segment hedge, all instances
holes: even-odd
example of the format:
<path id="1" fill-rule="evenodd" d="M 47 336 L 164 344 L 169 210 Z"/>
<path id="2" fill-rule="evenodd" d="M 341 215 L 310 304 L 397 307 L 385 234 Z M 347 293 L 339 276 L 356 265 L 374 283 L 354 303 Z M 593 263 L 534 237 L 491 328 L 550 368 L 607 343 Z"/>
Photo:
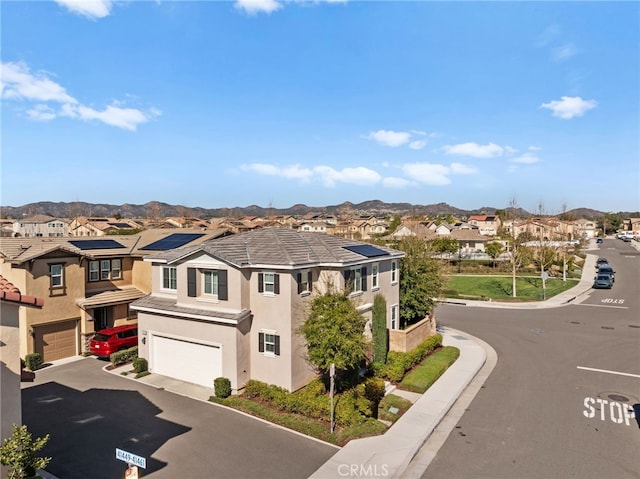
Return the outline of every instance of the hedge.
<path id="1" fill-rule="evenodd" d="M 375 362 L 372 366 L 376 375 L 397 383 L 402 380 L 406 372 L 421 362 L 424 358 L 430 354 L 436 349 L 442 345 L 442 335 L 436 334 L 427 339 L 413 350 L 405 353 L 401 352 L 389 351 L 387 358 L 387 363 L 383 365 Z"/>
<path id="2" fill-rule="evenodd" d="M 33 353 L 25 355 L 25 365 L 29 370 L 34 371 L 41 367 L 43 363 L 43 359 L 41 353 Z"/>
<path id="3" fill-rule="evenodd" d="M 117 366 L 123 364 L 131 362 L 138 357 L 138 347 L 134 345 L 134 347 L 113 353 L 110 356 L 110 360 L 113 366 Z"/>

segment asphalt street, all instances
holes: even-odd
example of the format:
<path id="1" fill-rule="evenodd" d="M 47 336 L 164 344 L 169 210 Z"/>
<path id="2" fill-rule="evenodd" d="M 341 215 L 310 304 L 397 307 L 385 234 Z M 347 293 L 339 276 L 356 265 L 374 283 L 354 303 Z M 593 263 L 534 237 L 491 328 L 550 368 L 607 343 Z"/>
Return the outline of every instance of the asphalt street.
<path id="1" fill-rule="evenodd" d="M 115 448 L 146 458 L 146 469 L 140 469 L 142 477 L 165 478 L 301 478 L 307 477 L 336 452 L 337 448 L 220 406 L 156 389 L 142 383 L 110 374 L 102 370 L 104 362 L 91 357 L 38 371 L 36 381 L 22 389 L 23 421 L 35 437 L 49 433 L 51 437 L 43 453 L 53 458 L 46 470 L 61 479 L 114 479 L 123 477 L 128 464 L 116 459 Z"/>
<path id="2" fill-rule="evenodd" d="M 439 324 L 465 331 L 487 342 L 496 350 L 498 358 L 495 368 L 422 477 L 431 479 L 438 478 L 634 478 L 640 477 L 640 308 L 640 255 L 627 244 L 615 239 L 607 239 L 596 254 L 607 257 L 616 270 L 616 281 L 612 290 L 593 290 L 576 304 L 550 309 L 513 310 L 442 305 L 436 310 Z"/>

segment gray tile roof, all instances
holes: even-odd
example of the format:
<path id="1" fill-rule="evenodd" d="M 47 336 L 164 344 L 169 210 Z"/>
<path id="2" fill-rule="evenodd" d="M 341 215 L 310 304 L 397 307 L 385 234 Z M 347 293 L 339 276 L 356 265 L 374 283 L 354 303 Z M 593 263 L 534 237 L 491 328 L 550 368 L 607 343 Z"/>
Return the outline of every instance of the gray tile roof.
<path id="1" fill-rule="evenodd" d="M 163 260 L 169 263 L 175 262 L 201 251 L 238 267 L 259 266 L 265 265 L 287 267 L 300 267 L 318 265 L 338 265 L 357 264 L 369 260 L 366 256 L 344 249 L 345 246 L 362 245 L 366 243 L 317 232 L 302 232 L 285 228 L 267 227 L 205 242 L 199 245 L 180 248 L 154 255 L 148 255 L 149 259 Z M 386 258 L 399 258 L 405 255 L 400 251 L 376 245 L 375 247 L 386 252 L 389 256 L 378 256 L 377 259 Z"/>
<path id="2" fill-rule="evenodd" d="M 174 313 L 176 316 L 189 317 L 195 320 L 218 322 L 230 324 L 237 323 L 251 316 L 251 311 L 246 309 L 236 313 L 225 312 L 212 309 L 202 309 L 178 305 L 175 299 L 164 298 L 148 295 L 131 303 L 131 308 L 141 311 L 153 313 L 154 312 L 160 312 L 164 315 Z"/>

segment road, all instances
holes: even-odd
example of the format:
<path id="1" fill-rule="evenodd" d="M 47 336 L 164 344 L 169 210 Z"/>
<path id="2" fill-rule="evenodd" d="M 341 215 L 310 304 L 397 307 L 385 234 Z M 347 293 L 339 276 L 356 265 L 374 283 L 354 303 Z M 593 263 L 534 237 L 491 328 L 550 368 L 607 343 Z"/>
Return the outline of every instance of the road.
<path id="1" fill-rule="evenodd" d="M 22 386 L 23 422 L 36 437 L 50 432 L 51 438 L 43 453 L 54 458 L 46 470 L 61 479 L 114 479 L 123 477 L 127 464 L 116 459 L 115 448 L 146 458 L 146 470 L 140 470 L 142 476 L 156 479 L 197 478 L 306 478 L 336 452 L 336 448 L 217 405 L 184 397 L 101 371 L 106 363 L 91 357 L 77 361 L 40 370 L 34 383 Z"/>
<path id="2" fill-rule="evenodd" d="M 578 304 L 551 309 L 523 310 L 478 308 L 450 305 L 440 305 L 436 313 L 440 324 L 467 332 L 489 343 L 497 351 L 497 365 L 422 477 L 431 479 L 480 478 L 640 478 L 640 333 L 640 254 L 626 243 L 612 239 L 605 241 L 596 254 L 607 257 L 616 271 L 616 282 L 612 290 L 594 290 Z"/>

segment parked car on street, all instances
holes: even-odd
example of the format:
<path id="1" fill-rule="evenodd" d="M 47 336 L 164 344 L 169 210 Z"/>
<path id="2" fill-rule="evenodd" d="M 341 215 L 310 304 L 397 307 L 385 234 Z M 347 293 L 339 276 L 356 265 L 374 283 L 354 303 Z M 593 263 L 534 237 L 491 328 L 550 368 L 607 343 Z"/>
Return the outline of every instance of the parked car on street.
<path id="1" fill-rule="evenodd" d="M 612 277 L 608 274 L 598 274 L 595 279 L 592 288 L 599 289 L 611 289 L 613 285 Z"/>
<path id="2" fill-rule="evenodd" d="M 608 264 L 608 260 L 607 259 L 603 257 L 599 257 L 596 262 L 596 268 L 599 268 L 601 265 Z"/>
<path id="3" fill-rule="evenodd" d="M 615 282 L 615 272 L 612 267 L 608 264 L 601 264 L 598 268 L 597 276 L 604 274 L 609 275 L 611 278 L 612 282 Z"/>
<path id="4" fill-rule="evenodd" d="M 94 336 L 90 343 L 90 352 L 95 355 L 101 357 L 108 357 L 115 352 L 133 347 L 138 345 L 138 331 L 137 324 L 114 327 L 98 331 Z"/>
<path id="5" fill-rule="evenodd" d="M 603 243 L 603 239 L 601 238 L 597 238 L 596 242 L 597 244 L 601 244 Z"/>

